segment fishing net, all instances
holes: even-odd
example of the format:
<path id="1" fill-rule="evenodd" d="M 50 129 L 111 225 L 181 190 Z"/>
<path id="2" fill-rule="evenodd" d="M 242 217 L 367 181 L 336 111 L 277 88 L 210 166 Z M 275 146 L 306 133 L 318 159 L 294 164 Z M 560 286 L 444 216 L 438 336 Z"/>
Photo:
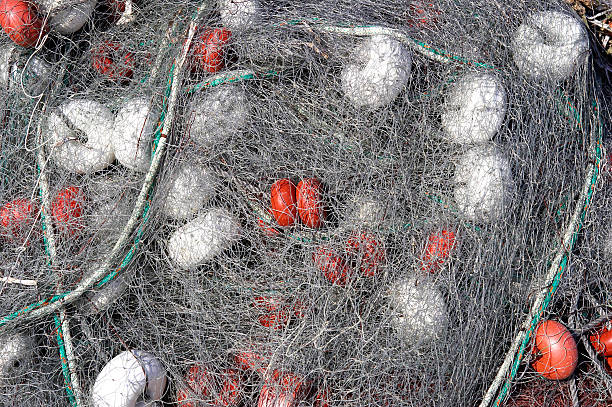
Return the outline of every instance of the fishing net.
<path id="1" fill-rule="evenodd" d="M 2 281 L 0 391 L 3 405 L 40 406 L 368 406 L 609 405 L 612 401 L 612 360 L 600 354 L 589 338 L 610 320 L 611 209 L 604 139 L 611 124 L 609 97 L 594 67 L 589 32 L 567 5 L 534 1 L 304 1 L 91 1 L 42 2 L 0 1 L 0 22 L 5 30 L 1 53 L 2 113 L 0 211 Z M 577 363 L 575 373 L 551 379 L 533 367 L 546 356 L 533 340 L 539 321 L 558 320 L 577 344 L 561 363 Z"/>

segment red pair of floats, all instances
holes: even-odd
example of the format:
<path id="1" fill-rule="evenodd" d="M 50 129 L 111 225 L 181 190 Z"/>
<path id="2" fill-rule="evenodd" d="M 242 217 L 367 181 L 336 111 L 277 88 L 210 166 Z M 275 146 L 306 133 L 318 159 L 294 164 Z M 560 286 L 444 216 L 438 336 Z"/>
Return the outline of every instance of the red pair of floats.
<path id="1" fill-rule="evenodd" d="M 27 235 L 37 219 L 38 206 L 33 200 L 27 199 L 18 199 L 5 204 L 0 210 L 0 226 L 2 230 L 2 235 L 12 240 L 23 242 L 27 241 Z M 66 233 L 73 234 L 82 227 L 80 220 L 83 210 L 84 196 L 79 187 L 72 186 L 64 189 L 59 192 L 52 202 L 52 216 L 56 226 L 61 232 Z"/>
<path id="2" fill-rule="evenodd" d="M 304 224 L 309 227 L 314 228 L 320 228 L 325 218 L 325 213 L 322 201 L 322 187 L 320 181 L 314 178 L 310 178 L 299 181 L 297 187 L 288 179 L 281 179 L 275 182 L 271 188 L 271 202 L 270 204 L 271 212 L 279 225 L 284 227 L 292 225 L 296 219 L 298 214 Z"/>
<path id="3" fill-rule="evenodd" d="M 548 320 L 540 323 L 536 329 L 533 353 L 537 355 L 535 360 L 532 363 L 532 367 L 540 374 L 544 377 L 553 380 L 564 380 L 571 376 L 575 370 L 578 362 L 578 354 L 576 341 L 568 329 L 562 324 L 553 320 Z M 608 323 L 600 327 L 593 333 L 589 337 L 591 343 L 597 353 L 604 357 L 609 367 L 612 369 L 612 326 L 610 320 Z"/>
<path id="4" fill-rule="evenodd" d="M 386 258 L 386 250 L 383 241 L 377 237 L 374 233 L 368 232 L 355 232 L 348 239 L 345 246 L 345 256 L 338 254 L 336 250 L 328 246 L 320 246 L 315 249 L 312 256 L 313 262 L 329 281 L 336 285 L 345 286 L 354 274 L 353 270 L 358 269 L 366 277 L 371 277 L 375 275 L 380 267 L 384 262 Z"/>

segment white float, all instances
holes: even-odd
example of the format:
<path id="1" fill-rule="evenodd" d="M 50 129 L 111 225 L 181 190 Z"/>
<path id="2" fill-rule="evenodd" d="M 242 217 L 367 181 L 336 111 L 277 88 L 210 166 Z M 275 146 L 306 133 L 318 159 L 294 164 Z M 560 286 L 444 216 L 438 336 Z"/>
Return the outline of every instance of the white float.
<path id="1" fill-rule="evenodd" d="M 491 140 L 501 127 L 506 113 L 506 93 L 500 78 L 491 74 L 481 73 L 467 75 L 460 79 L 451 86 L 446 99 L 441 119 L 445 137 L 451 142 L 463 144 L 473 144 Z"/>
<path id="2" fill-rule="evenodd" d="M 347 221 L 372 228 L 377 228 L 385 221 L 386 213 L 386 205 L 378 198 L 372 195 L 358 195 L 351 199 L 349 206 L 349 214 Z"/>
<path id="3" fill-rule="evenodd" d="M 228 28 L 233 31 L 238 31 L 253 27 L 258 23 L 261 11 L 261 5 L 259 1 L 255 0 L 219 0 L 218 3 L 219 10 L 223 26 Z"/>
<path id="4" fill-rule="evenodd" d="M 41 11 L 46 14 L 48 13 L 50 17 L 50 25 L 53 30 L 65 35 L 73 33 L 81 29 L 90 18 L 96 6 L 97 0 L 85 0 L 77 2 L 69 0 L 40 0 Z"/>
<path id="5" fill-rule="evenodd" d="M 343 68 L 341 75 L 341 87 L 346 97 L 357 107 L 366 106 L 373 108 L 379 107 L 390 103 L 397 97 L 408 81 L 411 70 L 411 53 L 398 41 L 391 37 L 383 35 L 375 35 L 363 41 L 356 49 L 351 57 L 351 61 Z"/>
<path id="6" fill-rule="evenodd" d="M 232 136 L 241 132 L 247 126 L 250 110 L 245 92 L 236 85 L 223 85 L 206 92 L 202 98 L 192 105 L 189 121 L 189 138 L 199 145 L 208 148 L 222 143 Z"/>
<path id="7" fill-rule="evenodd" d="M 172 218 L 176 219 L 189 220 L 213 197 L 215 193 L 216 177 L 209 171 L 199 164 L 185 163 L 174 171 L 171 178 L 172 182 L 162 209 L 163 213 Z"/>
<path id="8" fill-rule="evenodd" d="M 14 378 L 21 375 L 28 374 L 33 360 L 34 350 L 36 346 L 34 339 L 23 334 L 11 334 L 11 335 L 0 338 L 0 383 Z"/>
<path id="9" fill-rule="evenodd" d="M 573 74 L 581 64 L 585 62 L 589 47 L 588 33 L 580 20 L 568 14 L 557 11 L 544 11 L 531 14 L 517 30 L 512 41 L 512 47 L 514 60 L 521 73 L 535 80 L 540 80 L 548 77 L 555 80 L 562 80 Z"/>
<path id="10" fill-rule="evenodd" d="M 133 350 L 123 352 L 112 359 L 102 370 L 98 375 L 92 389 L 92 399 L 94 407 L 129 407 L 152 406 L 162 398 L 166 384 L 166 371 L 160 361 L 151 354 L 140 350 Z"/>
<path id="11" fill-rule="evenodd" d="M 83 99 L 77 99 L 66 102 L 58 107 L 58 111 L 51 111 L 46 123 L 46 140 L 51 159 L 60 167 L 68 171 L 78 173 L 87 173 L 102 170 L 112 163 L 115 157 L 111 141 L 114 118 L 110 110 L 96 101 Z M 83 133 L 87 139 L 86 143 L 81 142 L 75 129 Z"/>
<path id="12" fill-rule="evenodd" d="M 122 273 L 109 282 L 101 288 L 97 288 L 84 296 L 83 305 L 79 308 L 84 315 L 93 315 L 104 311 L 114 303 L 125 292 L 128 287 L 128 281 L 125 273 Z M 95 272 L 98 269 L 91 269 Z"/>
<path id="13" fill-rule="evenodd" d="M 414 277 L 397 281 L 391 286 L 390 293 L 390 303 L 392 312 L 391 323 L 400 338 L 410 344 L 426 343 L 443 338 L 448 326 L 448 311 L 442 294 L 432 281 L 425 279 L 419 281 Z"/>
<path id="14" fill-rule="evenodd" d="M 0 49 L 0 87 L 11 92 L 19 93 L 26 92 L 28 96 L 39 96 L 50 83 L 52 68 L 46 61 L 36 55 L 27 58 L 23 57 L 20 49 L 11 44 L 5 44 Z"/>
<path id="15" fill-rule="evenodd" d="M 240 237 L 240 225 L 236 218 L 225 209 L 215 208 L 203 214 L 176 230 L 170 237 L 168 244 L 168 252 L 171 259 L 179 267 L 187 269 L 192 268 L 212 259 L 226 249 Z"/>
<path id="16" fill-rule="evenodd" d="M 493 221 L 501 217 L 512 200 L 515 189 L 515 185 L 508 160 L 498 149 L 491 145 L 480 145 L 469 150 L 460 158 L 455 168 L 454 185 L 455 183 L 454 196 L 457 208 L 464 216 L 473 221 Z"/>
<path id="17" fill-rule="evenodd" d="M 126 101 L 121 107 L 118 112 L 114 122 L 114 129 L 112 133 L 112 142 L 117 160 L 125 166 L 135 171 L 144 172 L 150 167 L 152 143 L 159 116 L 159 111 L 152 107 L 152 103 L 150 97 L 136 97 Z"/>

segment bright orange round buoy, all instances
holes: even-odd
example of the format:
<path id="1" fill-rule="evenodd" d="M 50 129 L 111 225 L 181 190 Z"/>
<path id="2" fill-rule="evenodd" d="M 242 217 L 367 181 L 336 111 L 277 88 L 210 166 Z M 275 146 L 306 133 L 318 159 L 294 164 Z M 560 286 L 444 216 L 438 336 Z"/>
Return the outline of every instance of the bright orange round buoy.
<path id="1" fill-rule="evenodd" d="M 365 277 L 370 277 L 374 276 L 380 267 L 385 261 L 386 257 L 386 251 L 385 246 L 382 240 L 372 233 L 368 232 L 364 232 L 360 233 L 353 233 L 349 238 L 347 242 L 347 253 L 357 260 L 357 265 Z"/>
<path id="2" fill-rule="evenodd" d="M 0 232 L 2 236 L 22 242 L 25 240 L 30 228 L 34 225 L 37 215 L 36 213 L 38 209 L 34 202 L 29 199 L 18 199 L 7 203 L 0 210 Z"/>
<path id="3" fill-rule="evenodd" d="M 263 311 L 263 314 L 259 316 L 258 320 L 262 326 L 274 329 L 282 329 L 289 323 L 290 313 L 287 308 L 282 299 L 277 297 L 271 297 L 259 296 L 254 298 L 253 305 Z"/>
<path id="4" fill-rule="evenodd" d="M 106 41 L 92 51 L 92 66 L 98 73 L 114 81 L 123 81 L 132 77 L 135 67 L 134 53 L 126 49 L 119 43 L 110 41 Z"/>
<path id="5" fill-rule="evenodd" d="M 240 374 L 235 370 L 229 369 L 223 370 L 218 377 L 213 376 L 206 367 L 200 364 L 196 364 L 191 367 L 185 378 L 189 388 L 180 388 L 177 393 L 177 403 L 179 407 L 196 407 L 200 406 L 200 399 L 204 399 L 206 403 L 215 406 L 232 407 L 238 405 L 240 401 L 241 391 L 241 381 Z"/>
<path id="6" fill-rule="evenodd" d="M 577 365 L 578 358 L 577 345 L 572 335 L 564 325 L 554 320 L 548 320 L 540 323 L 535 331 L 535 345 L 534 349 L 539 355 L 532 365 L 535 370 L 544 377 L 553 380 L 562 380 L 567 378 L 572 375 Z"/>
<path id="7" fill-rule="evenodd" d="M 351 269 L 344 259 L 337 254 L 332 248 L 325 246 L 320 246 L 315 249 L 312 256 L 314 264 L 322 271 L 325 277 L 335 285 L 344 286 L 352 274 Z"/>
<path id="8" fill-rule="evenodd" d="M 282 373 L 275 370 L 271 378 L 267 379 L 260 392 L 257 407 L 295 407 L 308 395 L 308 384 L 302 378 L 290 373 Z"/>
<path id="9" fill-rule="evenodd" d="M 224 68 L 225 64 L 225 52 L 224 48 L 231 37 L 231 31 L 225 28 L 206 28 L 196 40 L 194 46 L 193 57 L 195 64 L 191 67 L 194 69 L 198 68 L 211 73 L 215 73 Z"/>
<path id="10" fill-rule="evenodd" d="M 70 186 L 60 191 L 52 202 L 52 215 L 57 227 L 61 231 L 73 234 L 83 226 L 80 218 L 81 218 L 83 212 L 84 196 L 80 188 L 75 186 Z"/>
<path id="11" fill-rule="evenodd" d="M 439 269 L 448 257 L 455 245 L 455 235 L 453 231 L 446 230 L 442 230 L 439 232 L 430 234 L 422 259 L 422 270 L 432 273 Z"/>
<path id="12" fill-rule="evenodd" d="M 289 226 L 294 223 L 297 215 L 296 196 L 296 186 L 288 179 L 280 179 L 273 184 L 271 188 L 271 211 L 278 224 L 281 226 Z"/>
<path id="13" fill-rule="evenodd" d="M 304 224 L 312 228 L 319 228 L 324 220 L 325 219 L 325 215 L 322 202 L 322 192 L 321 184 L 317 179 L 311 178 L 303 180 L 298 183 L 296 195 L 297 199 L 297 210 Z"/>
<path id="14" fill-rule="evenodd" d="M 610 329 L 610 325 L 606 326 L 604 325 L 598 329 L 592 334 L 590 336 L 590 341 L 597 353 L 602 355 L 607 358 L 612 357 L 612 330 Z M 609 325 L 611 322 L 609 320 Z"/>
<path id="15" fill-rule="evenodd" d="M 37 11 L 37 7 L 33 2 L 17 0 L 0 0 L 0 24 L 4 30 L 15 43 L 24 47 L 30 47 L 34 46 L 45 29 L 43 26 L 43 20 Z"/>

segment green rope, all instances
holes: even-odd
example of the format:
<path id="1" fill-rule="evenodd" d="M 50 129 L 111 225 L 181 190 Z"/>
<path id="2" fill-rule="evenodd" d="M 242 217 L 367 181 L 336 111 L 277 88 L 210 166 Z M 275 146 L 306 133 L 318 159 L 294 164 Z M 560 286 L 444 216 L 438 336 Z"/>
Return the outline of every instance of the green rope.
<path id="1" fill-rule="evenodd" d="M 59 316 L 56 313 L 54 316 L 54 320 L 56 332 L 56 339 L 59 346 L 59 350 L 61 363 L 62 371 L 64 378 L 64 385 L 68 398 L 72 407 L 79 407 L 75 397 L 72 387 L 72 382 L 71 375 L 66 354 L 62 328 L 61 323 Z"/>

